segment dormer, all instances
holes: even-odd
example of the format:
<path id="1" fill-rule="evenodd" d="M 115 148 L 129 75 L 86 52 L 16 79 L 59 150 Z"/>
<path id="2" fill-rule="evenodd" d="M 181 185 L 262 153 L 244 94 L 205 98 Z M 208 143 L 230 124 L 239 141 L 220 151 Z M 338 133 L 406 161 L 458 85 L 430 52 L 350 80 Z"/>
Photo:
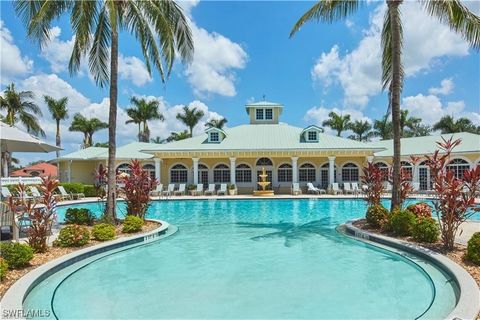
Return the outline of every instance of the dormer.
<path id="1" fill-rule="evenodd" d="M 207 133 L 208 139 L 208 143 L 220 143 L 226 136 L 226 134 L 224 130 L 217 128 L 213 127 L 206 130 L 205 129 L 205 133 Z"/>
<path id="2" fill-rule="evenodd" d="M 276 103 L 269 102 L 265 101 L 250 103 L 245 106 L 250 118 L 250 124 L 278 124 L 280 115 L 283 109 L 283 105 Z"/>
<path id="3" fill-rule="evenodd" d="M 302 140 L 306 142 L 318 142 L 319 140 L 319 134 L 324 132 L 324 130 L 323 129 L 319 127 L 314 125 L 311 125 L 302 130 L 301 135 L 301 140 Z"/>

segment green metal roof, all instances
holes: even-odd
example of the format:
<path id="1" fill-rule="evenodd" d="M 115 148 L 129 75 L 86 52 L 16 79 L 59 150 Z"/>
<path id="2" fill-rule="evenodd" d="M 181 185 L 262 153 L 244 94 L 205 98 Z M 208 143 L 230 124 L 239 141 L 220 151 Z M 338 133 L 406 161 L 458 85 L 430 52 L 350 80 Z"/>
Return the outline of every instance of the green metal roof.
<path id="1" fill-rule="evenodd" d="M 453 153 L 459 153 L 480 152 L 480 135 L 463 132 L 462 133 L 435 135 L 421 137 L 403 138 L 401 140 L 401 155 L 406 156 L 411 155 L 415 155 L 419 156 L 433 153 L 437 148 L 436 142 L 442 141 L 442 137 L 445 139 L 449 139 L 453 136 L 454 140 L 461 138 L 462 143 L 454 149 Z M 384 140 L 380 141 L 368 143 L 372 146 L 386 148 L 386 150 L 374 153 L 376 157 L 389 157 L 393 156 L 393 140 Z"/>
<path id="2" fill-rule="evenodd" d="M 94 159 L 100 157 L 106 157 L 104 156 L 108 154 L 108 148 L 98 147 L 87 147 L 89 148 L 82 149 L 62 156 L 56 159 L 56 161 L 69 160 L 87 160 Z"/>
<path id="3" fill-rule="evenodd" d="M 278 107 L 283 108 L 283 105 L 279 103 L 264 101 L 260 101 L 258 102 L 248 103 L 244 106 L 249 107 L 260 107 L 264 106 L 271 107 Z"/>
<path id="4" fill-rule="evenodd" d="M 377 151 L 383 149 L 362 142 L 321 133 L 320 132 L 318 142 L 305 142 L 301 136 L 302 128 L 295 127 L 285 124 L 247 124 L 225 129 L 227 137 L 219 143 L 209 143 L 207 133 L 184 140 L 158 145 L 151 145 L 142 151 L 146 152 L 163 151 L 197 151 L 210 150 L 214 151 L 219 150 L 247 150 L 330 150 L 359 149 Z"/>
<path id="5" fill-rule="evenodd" d="M 148 148 L 152 146 L 156 146 L 156 144 L 136 142 L 131 143 L 117 148 L 116 153 L 116 158 L 120 160 L 125 159 L 148 159 L 154 156 L 151 154 L 145 153 L 140 151 L 140 150 Z M 69 160 L 103 160 L 108 158 L 108 148 L 98 147 L 89 147 L 60 157 L 55 160 L 56 162 L 60 161 Z"/>

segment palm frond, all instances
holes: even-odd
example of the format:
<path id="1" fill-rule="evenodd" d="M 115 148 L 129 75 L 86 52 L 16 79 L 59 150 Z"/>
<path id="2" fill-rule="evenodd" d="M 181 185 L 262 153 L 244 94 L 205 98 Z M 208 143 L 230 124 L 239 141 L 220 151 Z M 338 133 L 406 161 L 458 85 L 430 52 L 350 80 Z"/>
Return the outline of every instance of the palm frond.
<path id="1" fill-rule="evenodd" d="M 80 69 L 81 58 L 87 54 L 91 44 L 91 34 L 94 26 L 98 19 L 98 10 L 96 1 L 76 1 L 72 9 L 71 18 L 71 25 L 75 38 L 71 56 L 69 63 L 69 70 L 70 74 L 75 74 Z"/>
<path id="2" fill-rule="evenodd" d="M 92 46 L 89 52 L 89 69 L 94 78 L 95 82 L 101 87 L 107 85 L 109 81 L 109 73 L 110 69 L 109 64 L 110 59 L 109 56 L 109 49 L 111 34 L 110 26 L 105 7 L 103 7 L 99 15 L 95 32 L 93 39 Z"/>
<path id="3" fill-rule="evenodd" d="M 392 34 L 390 17 L 388 9 L 385 14 L 381 37 L 382 55 L 382 86 L 383 90 L 390 87 L 392 79 Z M 403 41 L 403 29 L 400 17 L 400 13 L 398 16 L 399 18 L 398 22 L 400 27 L 401 37 L 400 39 L 402 47 Z M 400 76 L 402 80 L 401 83 L 402 84 L 401 91 L 403 88 L 404 70 L 402 65 L 399 72 L 401 72 Z M 387 111 L 387 115 L 390 113 Z M 389 100 L 390 102 L 390 95 Z"/>

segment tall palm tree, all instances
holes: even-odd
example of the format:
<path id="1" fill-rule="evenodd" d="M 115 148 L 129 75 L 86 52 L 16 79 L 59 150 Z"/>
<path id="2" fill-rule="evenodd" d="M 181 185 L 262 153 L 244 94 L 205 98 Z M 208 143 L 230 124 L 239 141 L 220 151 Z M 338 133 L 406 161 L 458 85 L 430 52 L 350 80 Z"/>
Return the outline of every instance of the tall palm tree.
<path id="1" fill-rule="evenodd" d="M 169 142 L 183 140 L 191 137 L 191 135 L 186 129 L 185 131 L 179 132 L 172 132 L 170 136 L 166 139 L 165 138 L 165 142 Z"/>
<path id="2" fill-rule="evenodd" d="M 406 131 L 404 137 L 417 137 L 426 136 L 430 135 L 432 131 L 432 127 L 431 126 L 426 124 L 418 123 L 419 124 L 414 124 L 413 127 L 410 128 L 410 130 Z"/>
<path id="3" fill-rule="evenodd" d="M 108 128 L 109 124 L 102 121 L 96 118 L 87 119 L 82 115 L 80 113 L 76 113 L 73 118 L 69 131 L 80 132 L 84 133 L 83 148 L 87 148 L 93 146 L 93 134 L 98 131 L 103 129 Z"/>
<path id="4" fill-rule="evenodd" d="M 151 74 L 152 64 L 159 71 L 162 81 L 166 80 L 170 74 L 176 57 L 180 57 L 183 62 L 190 62 L 193 55 L 193 39 L 187 20 L 178 4 L 172 0 L 143 0 L 121 1 L 108 0 L 84 1 L 69 1 L 65 0 L 51 1 L 41 0 L 37 1 L 23 0 L 15 0 L 15 10 L 26 24 L 28 36 L 36 40 L 41 44 L 45 44 L 50 37 L 50 29 L 52 22 L 64 14 L 68 14 L 75 39 L 69 65 L 69 70 L 71 74 L 77 73 L 80 68 L 82 58 L 88 56 L 90 72 L 99 87 L 109 86 L 109 127 L 108 176 L 108 188 L 106 208 L 106 217 L 113 221 L 116 219 L 115 211 L 116 207 L 116 174 L 115 165 L 116 143 L 117 104 L 118 92 L 118 59 L 119 31 L 125 31 L 131 33 L 139 42 L 148 72 Z"/>
<path id="5" fill-rule="evenodd" d="M 178 113 L 176 117 L 176 118 L 184 123 L 189 129 L 190 137 L 193 136 L 193 129 L 204 115 L 203 111 L 199 110 L 198 111 L 196 107 L 189 108 L 188 106 L 184 106 L 183 109 L 183 113 Z"/>
<path id="6" fill-rule="evenodd" d="M 419 118 L 413 117 L 409 117 L 408 115 L 409 111 L 407 110 L 401 110 L 400 113 L 400 131 L 401 137 L 405 137 L 408 135 L 406 129 L 405 131 L 406 128 L 411 131 L 412 130 L 421 123 L 421 119 Z"/>
<path id="7" fill-rule="evenodd" d="M 359 120 L 357 120 L 350 124 L 349 129 L 353 131 L 354 135 L 349 138 L 351 138 L 360 141 L 368 141 L 371 137 L 373 134 L 371 130 L 372 130 L 372 126 L 368 120 L 363 121 Z"/>
<path id="8" fill-rule="evenodd" d="M 467 118 L 459 118 L 455 120 L 452 116 L 448 115 L 442 117 L 438 122 L 433 125 L 433 130 L 439 130 L 443 134 L 465 132 L 477 133 L 477 129 L 473 123 Z"/>
<path id="9" fill-rule="evenodd" d="M 152 138 L 150 140 L 151 143 L 162 144 L 166 141 L 166 139 L 162 139 L 160 136 L 156 136 L 158 137 Z"/>
<path id="10" fill-rule="evenodd" d="M 150 120 L 159 120 L 164 121 L 164 117 L 158 110 L 159 104 L 158 100 L 154 99 L 149 101 L 144 98 L 131 97 L 131 101 L 132 107 L 125 110 L 132 119 L 125 122 L 128 123 L 134 122 L 139 124 L 139 142 L 148 142 L 150 138 L 150 133 L 147 121 Z M 143 124 L 143 128 L 144 129 L 140 130 L 140 123 Z"/>
<path id="11" fill-rule="evenodd" d="M 400 97 L 403 86 L 404 75 L 401 58 L 402 54 L 403 35 L 400 11 L 401 0 L 386 0 L 388 8 L 384 18 L 381 38 L 382 50 L 382 81 L 384 90 L 388 88 L 389 92 L 389 111 L 391 110 L 392 118 L 394 155 L 393 160 L 393 183 L 391 209 L 401 207 L 400 190 L 400 140 L 401 136 L 400 123 Z M 431 0 L 429 1 L 419 1 L 425 10 L 441 22 L 446 24 L 454 31 L 462 35 L 476 51 L 480 48 L 480 19 L 458 0 Z M 359 8 L 366 5 L 367 1 L 355 0 L 322 0 L 315 3 L 297 22 L 290 33 L 291 38 L 306 22 L 312 21 L 332 23 L 345 18 L 359 10 Z"/>
<path id="12" fill-rule="evenodd" d="M 337 131 L 337 136 L 341 137 L 341 133 L 349 129 L 351 123 L 350 120 L 350 115 L 340 115 L 332 111 L 332 112 L 329 113 L 329 119 L 325 120 L 322 124 L 323 126 L 327 126 L 336 131 Z"/>
<path id="13" fill-rule="evenodd" d="M 209 121 L 205 124 L 205 127 L 210 128 L 214 128 L 223 129 L 223 128 L 228 121 L 226 118 L 221 118 L 219 119 L 213 119 Z"/>
<path id="14" fill-rule="evenodd" d="M 53 119 L 56 121 L 56 146 L 61 147 L 60 126 L 60 121 L 68 118 L 68 111 L 67 107 L 68 101 L 68 97 L 64 97 L 57 100 L 45 94 L 44 99 L 51 114 Z M 56 153 L 57 159 L 60 155 L 60 151 L 57 151 Z"/>
<path id="15" fill-rule="evenodd" d="M 379 120 L 375 120 L 373 126 L 374 130 L 373 131 L 373 135 L 378 137 L 382 140 L 392 139 L 393 134 L 392 133 L 392 122 L 388 120 L 388 116 L 384 116 L 383 119 Z"/>
<path id="16" fill-rule="evenodd" d="M 42 116 L 42 113 L 40 109 L 32 100 L 34 96 L 33 92 L 29 91 L 21 91 L 19 92 L 15 90 L 15 85 L 13 84 L 8 85 L 2 96 L 0 96 L 0 110 L 7 111 L 2 120 L 2 121 L 8 125 L 13 126 L 20 123 L 25 126 L 28 132 L 37 135 L 45 137 L 45 133 L 42 129 L 38 121 L 38 117 Z M 2 172 L 2 176 L 8 176 L 11 165 L 12 158 L 10 152 L 2 151 L 0 160 L 3 168 Z"/>

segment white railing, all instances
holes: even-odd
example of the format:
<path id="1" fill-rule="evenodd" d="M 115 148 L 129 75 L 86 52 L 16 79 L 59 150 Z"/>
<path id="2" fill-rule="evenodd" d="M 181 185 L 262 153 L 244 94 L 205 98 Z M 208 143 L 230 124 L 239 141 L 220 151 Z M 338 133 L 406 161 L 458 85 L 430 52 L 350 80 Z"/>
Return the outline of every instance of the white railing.
<path id="1" fill-rule="evenodd" d="M 1 183 L 2 187 L 4 185 L 9 185 L 22 183 L 26 185 L 38 184 L 42 184 L 42 179 L 39 177 L 8 177 L 4 178 L 0 178 Z"/>

